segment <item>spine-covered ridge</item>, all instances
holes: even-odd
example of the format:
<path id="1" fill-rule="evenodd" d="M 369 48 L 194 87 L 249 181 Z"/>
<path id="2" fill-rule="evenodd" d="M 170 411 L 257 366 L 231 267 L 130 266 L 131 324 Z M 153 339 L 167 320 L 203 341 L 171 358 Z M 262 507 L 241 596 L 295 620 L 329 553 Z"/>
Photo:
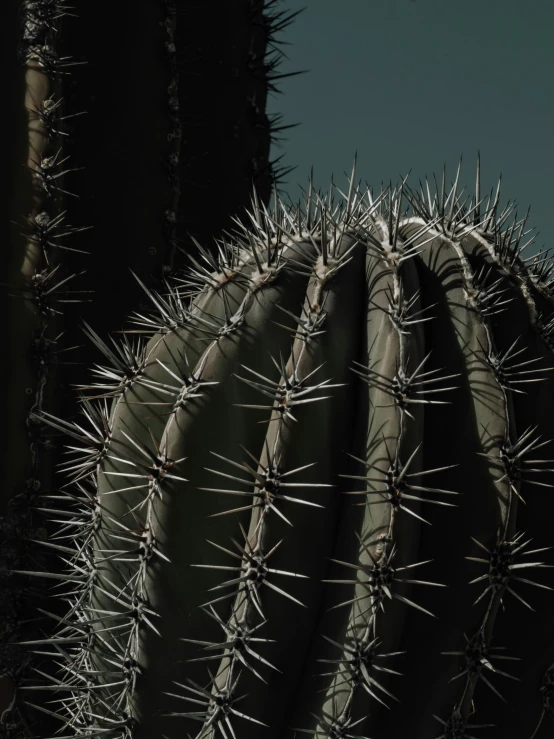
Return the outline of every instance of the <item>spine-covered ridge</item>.
<path id="1" fill-rule="evenodd" d="M 46 605 L 46 590 L 33 575 L 48 573 L 55 562 L 51 555 L 53 547 L 48 540 L 56 526 L 45 512 L 52 498 L 54 445 L 50 428 L 42 421 L 43 414 L 60 412 L 59 396 L 60 376 L 72 347 L 60 340 L 63 333 L 63 309 L 84 299 L 82 291 L 74 289 L 74 274 L 66 266 L 66 253 L 79 250 L 71 237 L 87 228 L 69 225 L 72 200 L 78 197 L 74 190 L 74 172 L 81 168 L 68 161 L 66 146 L 71 137 L 73 119 L 81 115 L 64 96 L 64 83 L 78 62 L 63 54 L 60 45 L 62 25 L 74 12 L 64 0 L 25 0 L 19 7 L 18 60 L 21 66 L 22 95 L 13 114 L 21 121 L 16 140 L 8 143 L 21 155 L 14 183 L 12 244 L 4 246 L 9 267 L 4 276 L 11 301 L 4 323 L 7 335 L 4 351 L 15 369 L 8 379 L 8 443 L 3 475 L 3 490 L 0 512 L 0 734 L 11 739 L 34 736 L 45 716 L 33 708 L 42 695 L 35 684 L 42 671 L 54 668 L 51 654 L 28 644 L 30 636 L 40 637 L 52 622 L 39 607 Z"/>
<path id="2" fill-rule="evenodd" d="M 153 308 L 135 313 L 122 339 L 106 341 L 89 325 L 86 333 L 106 359 L 80 388 L 83 417 L 73 423 L 42 412 L 41 419 L 69 437 L 64 471 L 68 477 L 48 511 L 60 527 L 55 545 L 65 567 L 67 613 L 52 636 L 36 642 L 59 654 L 51 714 L 61 721 L 61 736 L 132 738 L 331 737 L 429 736 L 464 739 L 495 725 L 506 736 L 540 737 L 552 715 L 552 580 L 548 515 L 554 468 L 548 452 L 551 442 L 554 297 L 547 254 L 524 259 L 527 217 L 510 222 L 514 204 L 500 208 L 500 194 L 481 197 L 479 163 L 474 196 L 461 198 L 458 170 L 453 187 L 424 185 L 418 193 L 404 181 L 375 195 L 356 186 L 354 168 L 345 194 L 333 186 L 326 197 L 309 186 L 305 204 L 289 210 L 276 196 L 271 210 L 253 196 L 249 219 L 217 241 L 217 257 L 201 245 L 190 269 L 165 277 L 165 290 L 153 291 L 138 280 Z"/>
<path id="3" fill-rule="evenodd" d="M 52 632 L 96 608 L 96 566 L 88 567 L 94 560 L 98 526 L 108 523 L 90 478 L 118 444 L 131 443 L 113 425 L 108 397 L 140 385 L 167 403 L 179 381 L 186 382 L 200 356 L 181 360 L 177 381 L 171 361 L 162 370 L 142 339 L 163 320 L 194 333 L 194 340 L 199 347 L 212 320 L 210 300 L 191 320 L 189 298 L 198 293 L 207 253 L 204 245 L 248 205 L 253 182 L 262 203 L 269 203 L 272 179 L 281 180 L 287 171 L 269 158 L 270 146 L 288 126 L 266 113 L 267 94 L 278 91 L 279 80 L 299 72 L 281 73 L 280 34 L 300 11 L 282 11 L 277 0 L 201 3 L 178 0 L 152 0 L 137 7 L 126 0 L 106 8 L 96 3 L 69 4 L 69 0 L 18 0 L 16 9 L 6 8 L 7 44 L 18 34 L 7 75 L 11 86 L 7 163 L 10 187 L 1 261 L 5 341 L 0 370 L 4 382 L 7 436 L 0 515 L 0 735 L 15 739 L 56 732 L 58 682 L 52 680 L 68 641 Z M 119 342 L 105 344 L 99 336 L 121 328 L 128 304 L 138 307 L 137 294 L 154 300 L 161 312 L 153 319 L 141 303 L 137 311 L 144 323 Z M 107 351 L 112 368 L 97 367 L 98 398 L 83 399 L 84 425 L 75 420 L 80 403 L 68 390 L 83 385 L 82 370 L 97 361 Z M 156 540 L 147 533 L 132 543 L 147 554 L 140 575 L 136 564 L 129 565 L 136 578 L 129 594 L 131 604 L 143 596 Z M 88 726 L 105 697 L 78 700 L 75 718 L 65 728 L 70 733 Z M 70 580 L 76 593 L 79 576 L 66 571 L 84 565 L 91 588 L 72 599 L 68 617 L 59 587 Z M 94 669 L 95 655 L 79 659 L 68 685 Z M 120 709 L 134 715 L 132 687 L 126 700 L 105 715 L 119 727 Z M 114 513 L 114 532 L 130 547 L 127 522 Z M 165 284 L 183 262 L 195 265 L 186 279 Z M 72 488 L 57 490 L 56 466 L 69 472 Z M 181 389 L 182 403 L 190 403 L 204 383 L 192 379 L 190 395 Z M 64 465 L 62 442 L 66 433 L 73 440 L 70 462 Z M 105 646 L 110 672 L 115 644 L 109 634 Z M 128 651 L 141 653 L 136 634 L 128 637 Z M 80 328 L 82 324 L 91 341 L 82 345 Z M 180 355 L 180 337 L 169 348 Z M 62 708 L 72 713 L 73 705 L 62 700 Z M 112 551 L 107 559 L 120 562 Z"/>

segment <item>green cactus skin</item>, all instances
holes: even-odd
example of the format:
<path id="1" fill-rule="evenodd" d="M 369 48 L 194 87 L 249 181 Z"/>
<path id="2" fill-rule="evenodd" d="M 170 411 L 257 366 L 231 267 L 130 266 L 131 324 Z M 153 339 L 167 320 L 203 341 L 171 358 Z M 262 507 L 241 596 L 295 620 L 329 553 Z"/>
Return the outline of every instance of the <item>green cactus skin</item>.
<path id="1" fill-rule="evenodd" d="M 4 98 L 16 123 L 8 147 L 7 168 L 11 183 L 8 212 L 2 220 L 2 294 L 0 300 L 3 334 L 0 370 L 3 393 L 4 444 L 0 501 L 0 735 L 12 739 L 31 737 L 36 729 L 37 713 L 25 705 L 24 695 L 38 701 L 42 693 L 30 694 L 26 688 L 37 680 L 35 670 L 44 665 L 44 658 L 17 644 L 22 639 L 40 638 L 51 623 L 38 609 L 47 602 L 46 581 L 10 575 L 9 570 L 34 568 L 50 571 L 60 563 L 35 542 L 53 533 L 42 511 L 42 493 L 50 491 L 54 483 L 55 452 L 48 427 L 38 421 L 41 412 L 62 413 L 64 409 L 59 391 L 69 344 L 62 345 L 64 307 L 81 298 L 75 291 L 62 256 L 68 247 L 60 238 L 82 230 L 68 225 L 67 217 L 75 167 L 64 149 L 67 121 L 78 115 L 62 96 L 63 80 L 75 63 L 62 55 L 59 44 L 60 19 L 64 15 L 61 3 L 7 3 L 11 7 L 3 21 L 18 43 L 6 72 L 14 85 Z M 63 615 L 62 603 L 51 608 Z"/>
<path id="2" fill-rule="evenodd" d="M 0 365 L 5 433 L 0 501 L 0 736 L 21 739 L 53 733 L 58 726 L 44 712 L 47 691 L 33 689 L 37 675 L 57 669 L 57 652 L 22 645 L 45 636 L 54 622 L 43 611 L 63 617 L 65 603 L 47 595 L 47 587 L 64 572 L 53 535 L 56 528 L 45 513 L 56 501 L 54 469 L 64 459 L 59 432 L 43 422 L 48 416 L 76 417 L 79 404 L 69 388 L 85 379 L 82 373 L 98 358 L 95 345 L 82 342 L 81 321 L 93 322 L 102 335 L 122 327 L 129 304 L 137 306 L 142 292 L 130 269 L 147 285 L 163 287 L 160 279 L 197 252 L 196 241 L 207 242 L 248 205 L 253 182 L 263 203 L 269 202 L 272 177 L 282 178 L 287 172 L 269 159 L 270 145 L 287 126 L 265 114 L 266 99 L 279 83 L 279 34 L 298 13 L 278 11 L 279 0 L 216 0 L 207 4 L 191 0 L 120 0 L 110 5 L 66 0 L 9 0 L 3 13 L 7 86 L 3 97 L 10 129 L 5 159 L 10 187 L 1 224 L 0 296 L 3 336 Z M 16 575 L 17 571 L 49 572 L 51 580 Z M 45 538 L 51 547 L 36 546 Z"/>
<path id="3" fill-rule="evenodd" d="M 60 674 L 48 684 L 61 700 L 49 708 L 63 723 L 62 736 L 149 739 L 345 737 L 546 737 L 551 729 L 553 680 L 551 520 L 554 466 L 549 454 L 554 409 L 552 265 L 543 253 L 524 259 L 527 216 L 519 220 L 512 203 L 500 210 L 499 193 L 482 198 L 478 163 L 475 195 L 463 198 L 458 186 L 460 168 L 452 187 L 411 189 L 405 181 L 376 195 L 355 186 L 355 169 L 337 205 L 333 186 L 326 198 L 309 187 L 305 206 L 290 211 L 275 197 L 272 213 L 254 197 L 249 220 L 220 241 L 218 260 L 202 249 L 202 261 L 157 292 L 143 286 L 154 308 L 133 315 L 134 328 L 109 345 L 89 326 L 88 334 L 110 363 L 94 368 L 95 382 L 81 388 L 84 421 L 72 422 L 45 415 L 45 420 L 71 436 L 65 470 L 68 479 L 49 515 L 62 523 L 56 543 L 66 568 L 68 613 L 53 637 L 39 641 L 59 653 Z"/>

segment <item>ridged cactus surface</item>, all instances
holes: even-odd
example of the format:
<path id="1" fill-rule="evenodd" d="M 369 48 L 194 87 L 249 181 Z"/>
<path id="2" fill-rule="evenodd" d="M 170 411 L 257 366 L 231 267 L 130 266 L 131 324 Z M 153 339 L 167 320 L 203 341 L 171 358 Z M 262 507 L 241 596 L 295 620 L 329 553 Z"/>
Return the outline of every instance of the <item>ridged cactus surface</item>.
<path id="1" fill-rule="evenodd" d="M 63 558 L 69 611 L 55 633 L 34 648 L 56 653 L 60 668 L 48 709 L 62 721 L 61 737 L 248 739 L 431 737 L 455 739 L 474 737 L 546 738 L 551 730 L 554 650 L 553 535 L 554 299 L 547 256 L 525 257 L 530 231 L 511 203 L 501 210 L 499 193 L 481 196 L 478 169 L 476 191 L 471 197 L 445 183 L 414 190 L 405 182 L 375 194 L 356 185 L 353 170 L 347 192 L 315 193 L 311 184 L 303 207 L 287 208 L 275 197 L 272 212 L 253 198 L 249 223 L 241 223 L 218 244 L 218 260 L 201 248 L 189 271 L 166 282 L 165 292 L 146 289 L 153 311 L 136 313 L 122 339 L 104 340 L 88 325 L 86 331 L 103 355 L 90 385 L 81 388 L 83 419 L 63 420 L 44 414 L 43 419 L 69 435 L 66 481 L 47 507 L 60 535 L 45 543 Z"/>
<path id="2" fill-rule="evenodd" d="M 53 734 L 57 724 L 42 712 L 49 692 L 31 689 L 39 672 L 51 674 L 57 667 L 58 653 L 22 644 L 47 635 L 55 623 L 43 610 L 63 616 L 65 603 L 48 598 L 49 580 L 18 574 L 14 571 L 49 572 L 51 578 L 63 572 L 64 562 L 38 542 L 53 539 L 57 523 L 48 519 L 48 495 L 55 494 L 57 464 L 63 459 L 63 438 L 43 420 L 51 415 L 75 418 L 79 405 L 70 387 L 83 382 L 94 359 L 94 345 L 82 340 L 81 321 L 88 321 L 103 336 L 122 327 L 129 310 L 148 302 L 133 274 L 149 287 L 163 287 L 162 278 L 187 262 L 199 242 L 207 244 L 248 207 L 253 182 L 262 203 L 269 203 L 273 179 L 287 173 L 270 154 L 270 148 L 291 125 L 266 112 L 267 95 L 278 91 L 280 80 L 298 73 L 281 71 L 280 34 L 301 10 L 283 11 L 280 0 L 121 0 L 111 3 L 82 0 L 7 0 L 2 6 L 3 117 L 5 121 L 4 178 L 7 183 L 0 223 L 0 416 L 2 420 L 2 489 L 0 493 L 0 738 L 25 739 Z"/>

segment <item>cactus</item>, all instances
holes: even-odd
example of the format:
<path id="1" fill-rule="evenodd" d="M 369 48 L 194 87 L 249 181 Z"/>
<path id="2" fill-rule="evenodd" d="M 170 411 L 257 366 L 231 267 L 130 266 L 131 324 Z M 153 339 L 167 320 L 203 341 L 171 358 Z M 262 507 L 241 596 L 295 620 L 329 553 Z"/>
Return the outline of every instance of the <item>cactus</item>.
<path id="1" fill-rule="evenodd" d="M 305 735 L 338 738 L 402 736 L 466 739 L 473 736 L 540 737 L 551 731 L 553 681 L 551 516 L 554 467 L 549 451 L 554 410 L 552 265 L 544 252 L 526 259 L 528 215 L 519 219 L 513 202 L 500 209 L 500 188 L 482 197 L 478 161 L 475 194 L 464 197 L 456 181 L 413 189 L 404 181 L 375 194 L 356 185 L 354 168 L 345 194 L 333 186 L 325 197 L 310 185 L 304 203 L 288 208 L 275 195 L 271 211 L 254 194 L 248 219 L 218 240 L 218 258 L 202 247 L 193 267 L 164 281 L 164 290 L 152 290 L 138 277 L 152 308 L 135 312 L 122 339 L 106 341 L 87 323 L 87 334 L 106 359 L 93 369 L 94 380 L 80 387 L 83 418 L 75 422 L 43 413 L 42 420 L 69 436 L 64 483 L 51 505 L 50 517 L 61 522 L 58 537 L 46 544 L 63 558 L 68 611 L 52 635 L 34 643 L 57 653 L 60 672 L 42 685 L 55 692 L 48 710 L 62 722 L 62 737 L 291 739 Z"/>
<path id="2" fill-rule="evenodd" d="M 44 610 L 63 618 L 63 603 L 46 595 L 49 581 L 13 574 L 17 571 L 42 570 L 59 577 L 63 562 L 37 541 L 50 541 L 55 531 L 45 510 L 57 484 L 53 471 L 64 455 L 58 433 L 43 422 L 43 413 L 74 418 L 79 407 L 70 389 L 97 358 L 95 345 L 82 342 L 81 321 L 93 321 L 103 334 L 121 328 L 129 304 L 137 306 L 140 289 L 129 267 L 151 288 L 196 253 L 196 241 L 207 242 L 248 205 L 253 181 L 263 202 L 269 202 L 272 178 L 287 172 L 269 160 L 269 146 L 286 126 L 266 114 L 266 97 L 278 85 L 279 33 L 297 14 L 278 11 L 278 0 L 241 0 L 200 3 L 183 0 L 119 1 L 110 5 L 59 0 L 9 0 L 3 15 L 7 88 L 3 97 L 9 134 L 5 155 L 10 185 L 2 227 L 0 314 L 4 331 L 0 367 L 4 404 L 3 489 L 0 499 L 0 735 L 27 739 L 40 730 L 46 736 L 48 718 L 30 705 L 44 706 L 45 692 L 31 690 L 38 671 L 52 673 L 58 655 L 21 645 L 44 636 L 52 625 Z"/>

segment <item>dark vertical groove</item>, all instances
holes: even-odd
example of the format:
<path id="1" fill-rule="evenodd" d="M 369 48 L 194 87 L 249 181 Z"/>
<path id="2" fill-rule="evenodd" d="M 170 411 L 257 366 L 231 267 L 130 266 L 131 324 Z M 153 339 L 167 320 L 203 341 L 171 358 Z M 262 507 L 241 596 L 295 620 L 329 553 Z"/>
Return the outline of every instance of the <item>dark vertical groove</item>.
<path id="1" fill-rule="evenodd" d="M 17 646 L 18 640 L 40 638 L 49 630 L 36 606 L 55 612 L 62 602 L 44 597 L 54 581 L 9 571 L 60 573 L 64 565 L 29 540 L 50 537 L 51 532 L 37 508 L 55 506 L 56 485 L 55 466 L 64 459 L 58 433 L 42 423 L 42 412 L 76 419 L 77 403 L 73 387 L 98 357 L 96 348 L 82 340 L 81 324 L 84 319 L 102 335 L 122 327 L 131 307 L 144 307 L 143 294 L 130 271 L 152 286 L 187 262 L 186 256 L 197 252 L 196 241 L 213 250 L 212 240 L 248 205 L 253 182 L 263 203 L 268 203 L 272 168 L 268 161 L 272 130 L 265 112 L 267 89 L 272 86 L 273 63 L 266 67 L 267 55 L 279 29 L 270 19 L 273 2 L 252 1 L 197 3 L 186 0 L 154 0 L 103 4 L 66 0 L 9 1 L 1 16 L 6 34 L 1 51 L 6 77 L 5 99 L 10 107 L 4 157 L 9 181 L 1 212 L 0 299 L 2 414 L 8 432 L 0 507 L 0 730 L 12 739 L 30 735 L 39 716 L 45 735 L 50 735 L 49 717 L 26 706 L 25 698 L 44 707 L 52 694 L 16 691 L 17 703 L 11 706 L 15 685 L 22 687 L 35 665 L 52 662 L 51 656 L 31 657 L 33 647 Z M 30 44 L 51 44 L 57 53 L 55 68 L 41 68 L 47 96 L 53 92 L 60 105 L 56 118 L 64 133 L 55 132 L 35 159 L 55 155 L 61 146 L 59 159 L 68 158 L 60 169 L 72 170 L 55 181 L 64 190 L 45 195 L 29 169 L 29 135 L 24 58 Z M 57 232 L 67 236 L 60 242 L 75 252 L 39 245 L 34 217 L 45 209 L 51 219 L 68 210 Z M 59 269 L 48 285 L 72 279 L 48 298 L 46 308 L 36 287 L 29 291 L 29 282 L 39 271 Z M 23 14 L 57 15 L 49 30 L 36 32 L 37 24 L 21 25 Z M 57 303 L 61 292 L 80 291 L 63 297 L 79 302 Z"/>
<path id="2" fill-rule="evenodd" d="M 91 302 L 68 318 L 68 330 L 73 332 L 84 318 L 101 334 L 122 328 L 130 305 L 137 307 L 145 298 L 130 270 L 151 286 L 170 271 L 190 264 L 187 255 L 198 253 L 194 238 L 205 248 L 214 250 L 212 239 L 233 226 L 232 217 L 244 214 L 254 181 L 261 201 L 267 204 L 270 196 L 271 168 L 268 164 L 271 131 L 265 111 L 269 71 L 265 67 L 271 33 L 270 20 L 264 16 L 264 3 L 250 1 L 197 3 L 181 0 L 150 0 L 139 4 L 125 0 L 100 13 L 95 3 L 78 3 L 79 32 L 65 37 L 66 52 L 88 61 L 75 75 L 75 86 L 68 95 L 73 105 L 89 112 L 75 124 L 79 128 L 72 145 L 72 156 L 86 167 L 80 178 L 80 200 L 74 205 L 75 221 L 92 224 L 93 228 L 79 236 L 79 247 L 91 252 L 86 278 L 87 287 L 95 291 Z M 84 347 L 78 360 L 88 366 L 93 358 Z M 173 48 L 163 24 L 173 19 Z M 70 256 L 75 268 L 83 263 L 80 255 Z M 173 136 L 180 131 L 180 152 L 174 145 Z"/>

